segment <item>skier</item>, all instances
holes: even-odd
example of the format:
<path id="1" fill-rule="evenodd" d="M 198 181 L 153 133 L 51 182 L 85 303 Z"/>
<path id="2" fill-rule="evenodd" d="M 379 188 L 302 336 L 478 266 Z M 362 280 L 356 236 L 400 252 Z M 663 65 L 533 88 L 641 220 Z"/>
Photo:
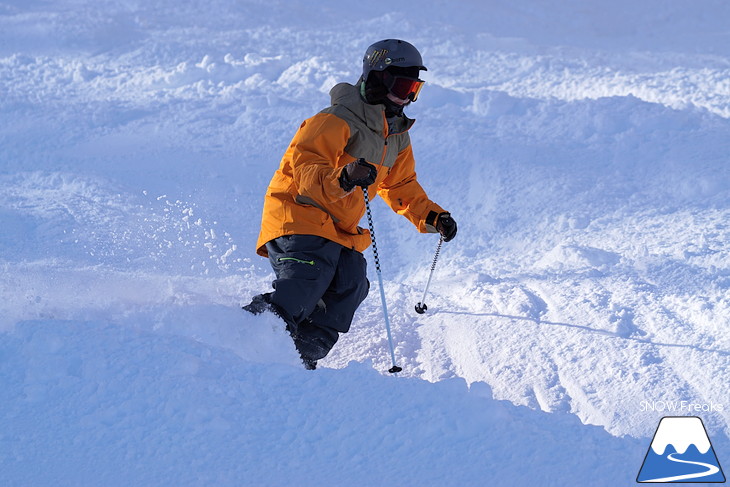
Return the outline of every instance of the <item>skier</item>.
<path id="1" fill-rule="evenodd" d="M 315 369 L 318 361 L 327 355 L 341 334 L 349 330 L 355 311 L 368 294 L 369 286 L 366 273 L 366 261 L 362 253 L 370 244 L 369 230 L 357 226 L 365 212 L 363 188 L 381 196 L 392 209 L 412 222 L 421 233 L 440 233 L 447 243 L 456 235 L 457 225 L 449 213 L 429 199 L 416 179 L 415 164 L 408 131 L 415 122 L 404 115 L 403 109 L 417 99 L 424 82 L 419 79 L 420 70 L 425 70 L 419 50 L 404 40 L 388 39 L 373 43 L 365 52 L 362 75 L 356 84 L 339 83 L 330 90 L 332 105 L 302 123 L 285 153 L 265 195 L 261 228 L 257 244 L 257 254 L 268 258 L 277 277 L 272 284 L 274 291 L 257 295 L 243 308 L 255 315 L 270 310 L 283 319 L 306 368 Z"/>

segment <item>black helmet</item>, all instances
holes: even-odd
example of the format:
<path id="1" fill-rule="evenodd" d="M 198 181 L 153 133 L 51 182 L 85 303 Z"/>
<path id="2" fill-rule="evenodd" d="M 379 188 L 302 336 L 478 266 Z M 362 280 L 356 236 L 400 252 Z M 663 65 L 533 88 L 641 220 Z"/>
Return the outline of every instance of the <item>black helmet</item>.
<path id="1" fill-rule="evenodd" d="M 411 44 L 405 41 L 396 39 L 387 39 L 375 43 L 368 47 L 363 59 L 363 71 L 362 76 L 363 80 L 367 80 L 368 76 L 371 71 L 383 71 L 390 66 L 405 68 L 416 68 L 419 70 L 428 70 L 423 64 L 421 55 L 417 49 Z"/>
<path id="2" fill-rule="evenodd" d="M 368 47 L 363 59 L 363 69 L 361 91 L 364 98 L 368 103 L 373 104 L 383 103 L 390 112 L 397 114 L 401 114 L 404 105 L 416 100 L 424 81 L 419 79 L 419 70 L 426 70 L 419 52 L 413 45 L 405 41 L 396 39 L 387 39 L 375 43 Z"/>

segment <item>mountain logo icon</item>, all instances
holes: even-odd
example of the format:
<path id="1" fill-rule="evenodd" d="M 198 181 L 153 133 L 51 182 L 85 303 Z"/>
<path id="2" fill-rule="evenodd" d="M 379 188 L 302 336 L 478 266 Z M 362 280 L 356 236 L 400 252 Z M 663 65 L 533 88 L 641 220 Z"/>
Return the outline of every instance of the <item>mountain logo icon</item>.
<path id="1" fill-rule="evenodd" d="M 679 417 L 663 417 L 658 426 L 637 477 L 637 483 L 656 483 L 671 482 L 694 483 L 724 483 L 726 479 L 701 419 L 694 416 L 683 416 Z"/>

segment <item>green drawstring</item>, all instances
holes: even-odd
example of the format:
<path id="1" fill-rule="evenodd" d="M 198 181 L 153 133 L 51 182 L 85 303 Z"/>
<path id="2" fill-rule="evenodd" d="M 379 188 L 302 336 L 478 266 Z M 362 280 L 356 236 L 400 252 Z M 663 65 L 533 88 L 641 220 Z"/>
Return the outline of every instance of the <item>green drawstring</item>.
<path id="1" fill-rule="evenodd" d="M 291 257 L 282 257 L 284 258 L 279 258 L 276 260 L 281 261 L 293 261 L 298 263 L 307 264 L 313 266 L 315 265 L 315 261 L 312 260 L 310 261 L 303 260 Z"/>

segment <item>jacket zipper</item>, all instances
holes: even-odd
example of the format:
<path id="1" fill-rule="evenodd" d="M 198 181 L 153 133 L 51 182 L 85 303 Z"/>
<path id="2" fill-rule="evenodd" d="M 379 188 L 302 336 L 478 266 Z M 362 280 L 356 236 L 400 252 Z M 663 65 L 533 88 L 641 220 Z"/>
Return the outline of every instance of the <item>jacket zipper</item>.
<path id="1" fill-rule="evenodd" d="M 388 123 L 384 112 L 383 111 L 384 130 L 385 134 L 384 139 L 384 146 L 380 163 L 381 168 L 384 163 L 387 154 L 388 138 L 390 136 Z M 390 173 L 390 167 L 388 171 Z"/>

